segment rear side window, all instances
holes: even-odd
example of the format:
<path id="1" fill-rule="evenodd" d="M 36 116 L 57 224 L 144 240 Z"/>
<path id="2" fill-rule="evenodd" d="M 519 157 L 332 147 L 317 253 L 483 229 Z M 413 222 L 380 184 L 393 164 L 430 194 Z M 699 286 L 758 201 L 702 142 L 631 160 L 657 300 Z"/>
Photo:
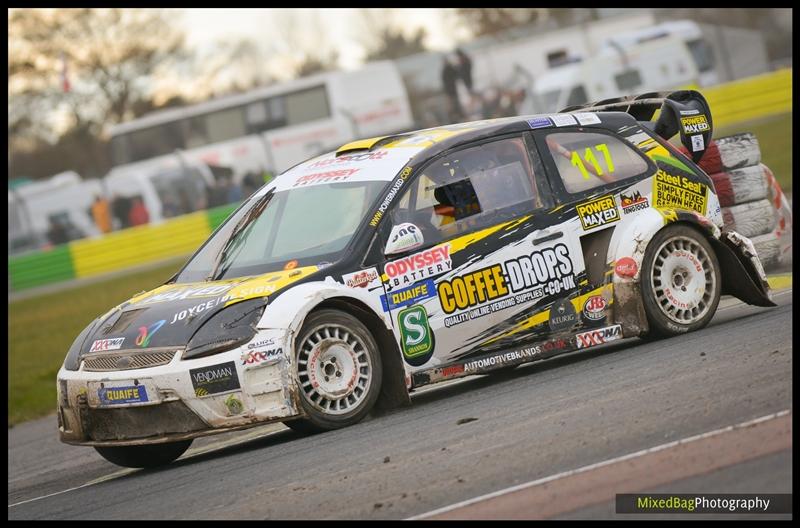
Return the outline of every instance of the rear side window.
<path id="1" fill-rule="evenodd" d="M 648 163 L 629 146 L 619 139 L 610 135 L 587 132 L 558 132 L 546 135 L 546 143 L 565 188 L 570 193 L 578 193 L 613 183 L 645 173 L 648 169 Z"/>

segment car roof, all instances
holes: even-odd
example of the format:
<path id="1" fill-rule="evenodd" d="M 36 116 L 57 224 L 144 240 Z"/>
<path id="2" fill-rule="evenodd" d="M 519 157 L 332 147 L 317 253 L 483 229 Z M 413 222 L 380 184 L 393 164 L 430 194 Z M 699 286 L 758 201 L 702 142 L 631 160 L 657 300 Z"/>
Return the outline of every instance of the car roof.
<path id="1" fill-rule="evenodd" d="M 348 153 L 369 151 L 384 148 L 392 148 L 402 146 L 415 146 L 421 149 L 413 155 L 416 160 L 424 159 L 461 144 L 501 134 L 526 131 L 543 128 L 558 128 L 569 125 L 578 126 L 585 126 L 578 123 L 573 116 L 570 122 L 569 113 L 543 113 L 475 121 L 446 125 L 407 132 L 389 136 L 383 136 L 355 141 L 344 145 L 336 151 L 336 156 Z M 601 119 L 592 126 L 604 128 L 615 128 L 621 124 L 632 124 L 637 121 L 627 112 L 611 111 L 613 112 L 584 112 Z"/>

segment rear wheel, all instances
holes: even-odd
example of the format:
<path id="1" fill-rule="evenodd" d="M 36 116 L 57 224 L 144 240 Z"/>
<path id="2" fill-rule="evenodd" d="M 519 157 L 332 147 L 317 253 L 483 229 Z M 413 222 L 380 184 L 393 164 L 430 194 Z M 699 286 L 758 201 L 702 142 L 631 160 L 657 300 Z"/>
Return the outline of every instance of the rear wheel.
<path id="1" fill-rule="evenodd" d="M 707 240 L 695 230 L 687 226 L 678 225 L 668 227 L 658 233 L 650 242 L 643 262 L 641 280 L 644 305 L 650 327 L 650 336 L 669 336 L 696 330 L 705 327 L 714 315 L 720 298 L 721 286 L 720 268 L 716 255 Z"/>
<path id="2" fill-rule="evenodd" d="M 191 445 L 192 440 L 177 442 L 136 446 L 95 446 L 96 451 L 108 461 L 120 466 L 135 468 L 151 468 L 169 464 L 182 455 Z"/>
<path id="3" fill-rule="evenodd" d="M 288 427 L 303 433 L 312 433 L 335 429 L 351 425 L 363 419 L 373 406 L 378 396 L 382 379 L 382 364 L 376 341 L 364 324 L 348 313 L 331 309 L 323 309 L 309 315 L 300 332 L 296 344 L 295 372 L 300 394 L 300 402 L 308 417 L 285 422 Z"/>

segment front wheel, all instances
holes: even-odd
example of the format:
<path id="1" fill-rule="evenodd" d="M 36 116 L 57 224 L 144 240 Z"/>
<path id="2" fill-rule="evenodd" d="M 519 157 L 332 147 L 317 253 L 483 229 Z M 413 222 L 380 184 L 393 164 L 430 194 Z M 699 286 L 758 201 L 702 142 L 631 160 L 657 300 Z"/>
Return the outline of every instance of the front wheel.
<path id="1" fill-rule="evenodd" d="M 331 309 L 323 309 L 309 315 L 300 332 L 296 344 L 295 369 L 301 404 L 308 417 L 284 422 L 288 427 L 303 433 L 313 433 L 336 429 L 357 423 L 367 415 L 377 399 L 382 379 L 382 364 L 376 341 L 363 323 L 348 313 Z"/>
<path id="2" fill-rule="evenodd" d="M 135 468 L 151 468 L 169 464 L 182 455 L 191 445 L 191 440 L 177 442 L 136 446 L 119 446 L 107 447 L 95 446 L 96 451 L 108 461 L 120 466 Z"/>
<path id="3" fill-rule="evenodd" d="M 695 230 L 687 226 L 678 225 L 668 227 L 657 233 L 649 243 L 642 266 L 641 283 L 644 305 L 650 327 L 649 337 L 677 335 L 705 327 L 714 315 L 719 301 L 721 290 L 720 268 L 716 255 L 707 240 Z"/>

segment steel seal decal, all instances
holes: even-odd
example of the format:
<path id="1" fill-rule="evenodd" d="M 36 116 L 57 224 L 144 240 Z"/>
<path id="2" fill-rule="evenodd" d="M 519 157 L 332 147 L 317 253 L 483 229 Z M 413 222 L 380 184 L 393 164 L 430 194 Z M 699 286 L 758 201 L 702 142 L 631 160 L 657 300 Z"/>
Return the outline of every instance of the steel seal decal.
<path id="1" fill-rule="evenodd" d="M 659 168 L 653 179 L 653 206 L 658 209 L 663 208 L 678 208 L 695 211 L 705 216 L 707 204 L 708 187 L 700 182 L 696 182 L 684 176 L 670 175 Z"/>

